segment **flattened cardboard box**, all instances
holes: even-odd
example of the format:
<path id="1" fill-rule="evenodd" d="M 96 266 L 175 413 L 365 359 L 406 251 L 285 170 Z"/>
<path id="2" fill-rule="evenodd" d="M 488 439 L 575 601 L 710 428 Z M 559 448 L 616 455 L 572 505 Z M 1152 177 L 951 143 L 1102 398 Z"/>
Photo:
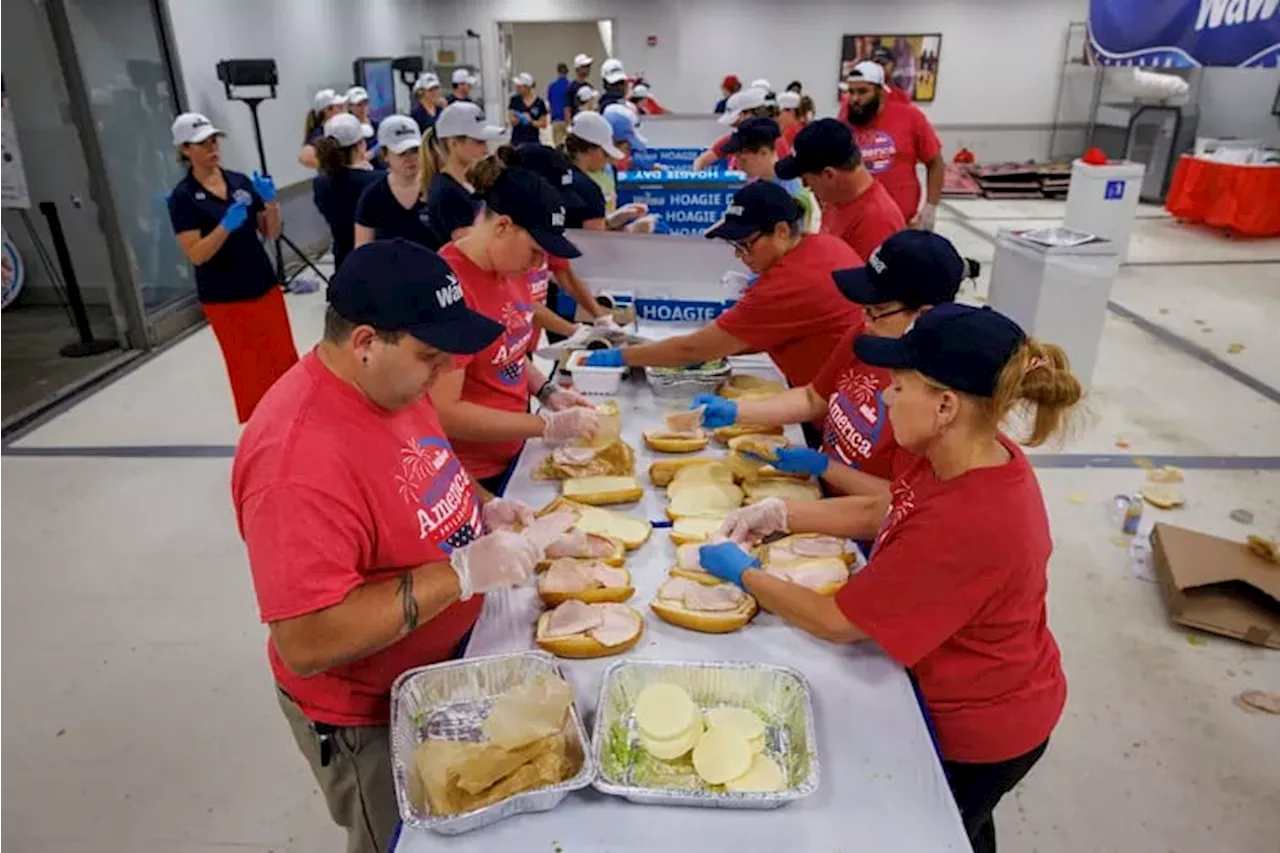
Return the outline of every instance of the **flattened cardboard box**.
<path id="1" fill-rule="evenodd" d="M 1152 532 L 1153 561 L 1172 620 L 1177 623 L 1272 648 L 1280 648 L 1280 567 L 1251 552 L 1245 544 L 1159 522 Z"/>

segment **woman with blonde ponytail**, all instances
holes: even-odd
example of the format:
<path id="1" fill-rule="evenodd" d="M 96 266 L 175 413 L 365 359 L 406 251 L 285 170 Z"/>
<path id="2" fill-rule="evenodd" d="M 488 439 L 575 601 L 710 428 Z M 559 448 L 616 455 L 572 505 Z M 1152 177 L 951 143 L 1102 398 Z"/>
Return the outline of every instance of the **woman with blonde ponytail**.
<path id="1" fill-rule="evenodd" d="M 947 304 L 929 310 L 900 338 L 861 336 L 854 343 L 860 361 L 892 371 L 892 384 L 884 394 L 897 442 L 918 457 L 896 475 L 868 563 L 830 598 L 766 572 L 738 545 L 781 531 L 866 536 L 872 531 L 817 529 L 802 503 L 771 500 L 732 513 L 722 530 L 730 541 L 701 547 L 701 565 L 714 575 L 743 586 L 767 609 L 815 636 L 839 644 L 871 639 L 913 674 L 936 729 L 943 766 L 975 853 L 995 853 L 994 807 L 1041 757 L 1065 704 L 1067 690 L 1059 650 L 1047 624 L 1047 572 L 1052 543 L 1043 497 L 1029 460 L 1001 427 L 1015 412 L 1030 424 L 1022 443 L 1035 447 L 1058 433 L 1083 392 L 1061 348 L 1030 338 L 1010 319 L 990 309 Z"/>
<path id="2" fill-rule="evenodd" d="M 441 110 L 434 124 L 423 136 L 420 157 L 420 180 L 430 225 L 437 242 L 433 248 L 438 248 L 464 235 L 473 224 L 480 207 L 467 176 L 468 170 L 488 155 L 488 143 L 501 139 L 504 129 L 487 124 L 482 108 L 472 102 L 459 100 Z"/>

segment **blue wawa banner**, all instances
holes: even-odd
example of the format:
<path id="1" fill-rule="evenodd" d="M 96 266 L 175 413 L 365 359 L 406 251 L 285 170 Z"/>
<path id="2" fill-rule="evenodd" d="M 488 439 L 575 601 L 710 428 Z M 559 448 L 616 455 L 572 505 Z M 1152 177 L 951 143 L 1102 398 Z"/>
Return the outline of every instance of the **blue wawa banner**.
<path id="1" fill-rule="evenodd" d="M 1280 67 L 1280 0 L 1090 0 L 1089 19 L 1090 46 L 1094 61 L 1101 65 L 1134 65 L 1148 67 Z"/>

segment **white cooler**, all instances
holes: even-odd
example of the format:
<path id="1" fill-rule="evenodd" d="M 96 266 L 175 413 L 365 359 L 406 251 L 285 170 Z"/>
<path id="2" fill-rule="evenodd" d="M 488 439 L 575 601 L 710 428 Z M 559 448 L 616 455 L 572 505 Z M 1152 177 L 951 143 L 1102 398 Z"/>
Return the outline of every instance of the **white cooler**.
<path id="1" fill-rule="evenodd" d="M 1073 371 L 1086 387 L 1090 385 L 1096 363 L 1110 292 L 1119 268 L 1118 247 L 1111 241 L 1097 237 L 1077 246 L 1045 245 L 1027 237 L 1028 230 L 1001 229 L 997 234 L 987 304 L 1016 321 L 1028 334 L 1063 347 L 1069 357 Z"/>
<path id="2" fill-rule="evenodd" d="M 1097 235 L 1115 243 L 1121 264 L 1127 261 L 1130 240 L 1145 169 L 1145 164 L 1125 161 L 1102 165 L 1091 165 L 1076 159 L 1073 164 L 1067 199 L 1064 225 L 1068 228 Z"/>

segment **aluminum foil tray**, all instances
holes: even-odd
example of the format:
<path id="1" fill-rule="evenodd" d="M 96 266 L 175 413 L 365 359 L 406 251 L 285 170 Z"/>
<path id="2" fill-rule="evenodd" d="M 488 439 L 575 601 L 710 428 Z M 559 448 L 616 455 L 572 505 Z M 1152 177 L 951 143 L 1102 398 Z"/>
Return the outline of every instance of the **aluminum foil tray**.
<path id="1" fill-rule="evenodd" d="M 645 367 L 646 379 L 654 396 L 660 398 L 680 398 L 691 399 L 694 395 L 702 393 L 716 393 L 728 380 L 733 370 L 726 360 L 721 359 L 696 368 L 665 368 Z"/>
<path id="2" fill-rule="evenodd" d="M 422 810 L 423 795 L 412 760 L 416 749 L 427 737 L 481 741 L 480 728 L 497 696 L 545 671 L 564 676 L 554 656 L 537 650 L 514 653 L 452 661 L 409 670 L 396 679 L 391 692 L 391 752 L 396 795 L 401 818 L 406 825 L 448 835 L 461 834 L 521 813 L 545 811 L 554 808 L 572 791 L 587 787 L 598 771 L 595 760 L 588 750 L 586 733 L 575 707 L 571 706 L 567 733 L 571 746 L 582 754 L 582 765 L 574 776 L 558 784 L 524 792 L 493 804 L 458 815 L 438 816 Z"/>
<path id="3" fill-rule="evenodd" d="M 592 784 L 597 790 L 642 804 L 751 809 L 771 809 L 812 794 L 819 787 L 820 771 L 809 683 L 797 669 L 754 662 L 672 662 L 624 659 L 611 665 L 603 676 L 591 748 L 600 773 Z M 708 786 L 698 778 L 688 757 L 671 763 L 650 757 L 640 745 L 633 704 L 644 687 L 659 680 L 682 686 L 704 710 L 723 705 L 745 707 L 759 714 L 766 723 L 766 754 L 778 762 L 789 782 L 783 791 L 768 793 L 731 793 L 718 786 Z"/>

